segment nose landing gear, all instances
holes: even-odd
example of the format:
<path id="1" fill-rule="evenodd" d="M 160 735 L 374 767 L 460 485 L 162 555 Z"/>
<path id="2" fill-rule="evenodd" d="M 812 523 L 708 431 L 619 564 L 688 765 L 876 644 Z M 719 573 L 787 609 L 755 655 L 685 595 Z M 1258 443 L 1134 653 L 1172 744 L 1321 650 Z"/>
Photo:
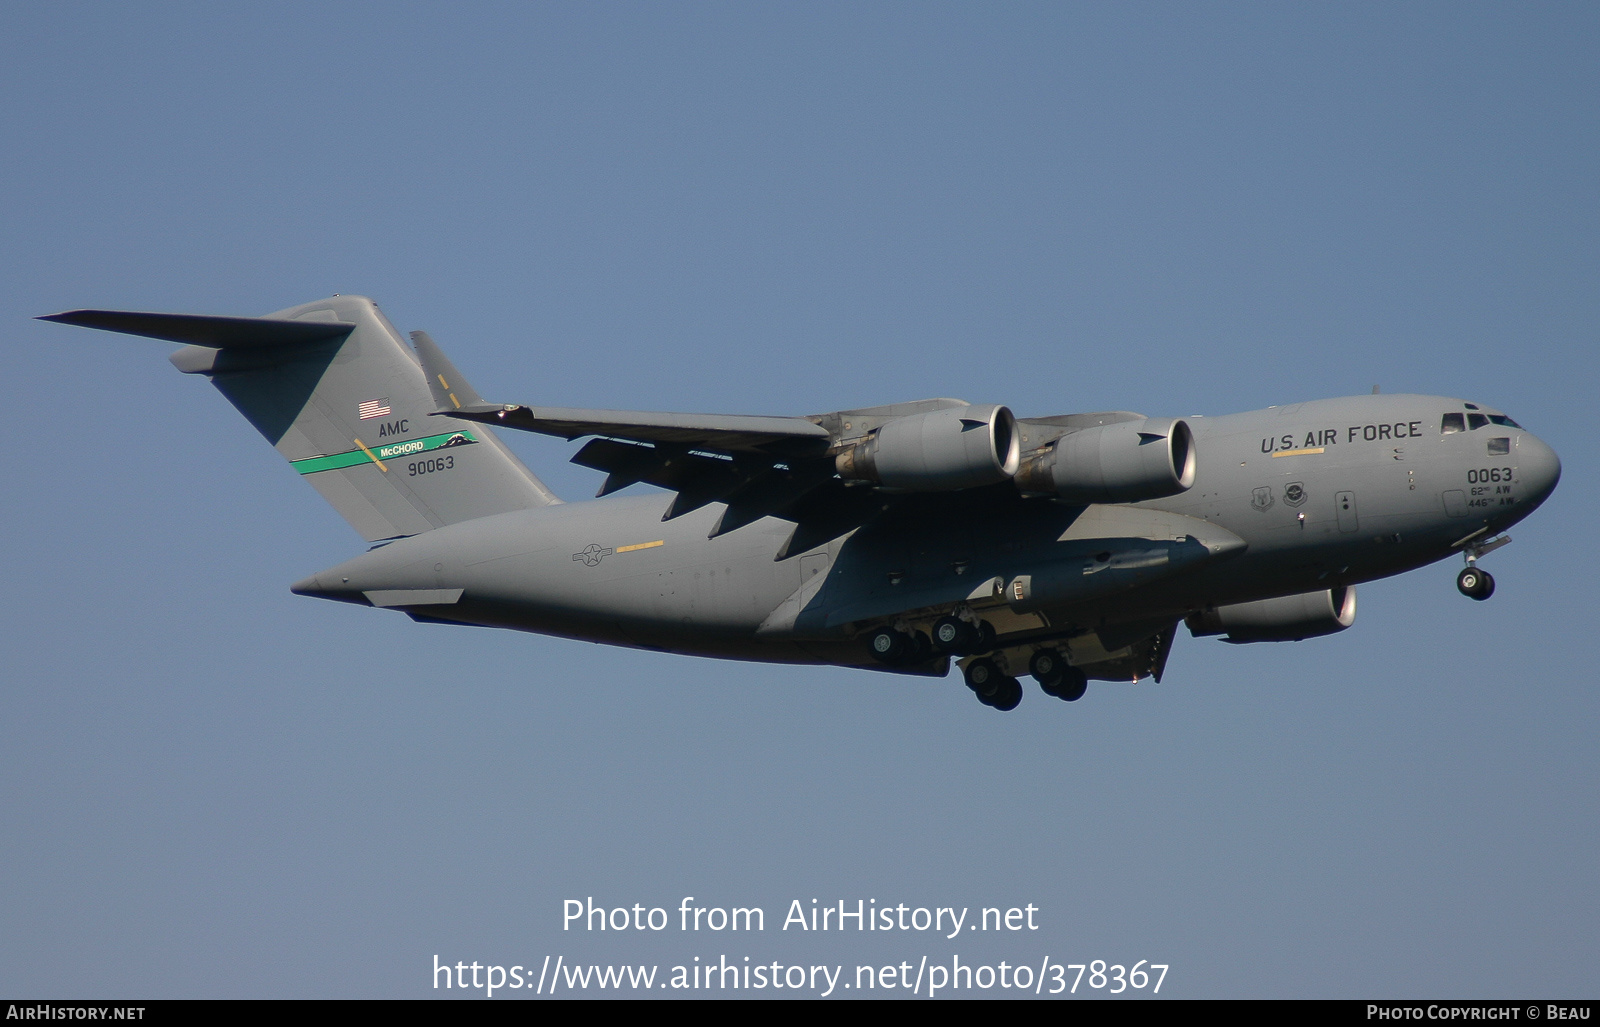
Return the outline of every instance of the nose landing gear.
<path id="1" fill-rule="evenodd" d="M 1487 572 L 1476 568 L 1477 561 L 1489 553 L 1512 542 L 1510 535 L 1487 541 L 1477 541 L 1489 531 L 1486 527 L 1453 544 L 1458 548 L 1462 548 L 1467 567 L 1457 576 L 1457 588 L 1463 595 L 1478 601 L 1486 600 L 1495 592 L 1494 578 Z"/>
<path id="2" fill-rule="evenodd" d="M 1464 595 L 1475 600 L 1482 601 L 1487 599 L 1493 594 L 1495 587 L 1494 578 L 1487 572 L 1470 565 L 1457 576 L 1457 588 Z"/>

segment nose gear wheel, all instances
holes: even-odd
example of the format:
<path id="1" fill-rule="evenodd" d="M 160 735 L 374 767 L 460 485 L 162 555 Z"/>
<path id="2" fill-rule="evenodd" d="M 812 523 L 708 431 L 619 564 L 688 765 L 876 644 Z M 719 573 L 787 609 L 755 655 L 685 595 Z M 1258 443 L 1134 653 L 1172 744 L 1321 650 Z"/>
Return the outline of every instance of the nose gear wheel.
<path id="1" fill-rule="evenodd" d="M 1493 594 L 1495 587 L 1494 579 L 1489 573 L 1470 565 L 1457 576 L 1457 588 L 1463 595 L 1478 601 L 1486 600 Z"/>

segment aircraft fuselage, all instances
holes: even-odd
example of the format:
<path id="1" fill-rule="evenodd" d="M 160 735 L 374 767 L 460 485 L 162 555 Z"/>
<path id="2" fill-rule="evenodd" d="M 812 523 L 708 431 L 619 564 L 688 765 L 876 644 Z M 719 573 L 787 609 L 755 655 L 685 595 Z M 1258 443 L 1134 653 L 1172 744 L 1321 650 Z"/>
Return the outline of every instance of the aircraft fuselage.
<path id="1" fill-rule="evenodd" d="M 874 666 L 858 636 L 871 624 L 930 617 L 965 602 L 990 611 L 1005 644 L 1070 636 L 1093 628 L 1177 618 L 1200 609 L 1352 584 L 1402 572 L 1457 554 L 1466 540 L 1489 537 L 1528 515 L 1554 488 L 1560 464 L 1548 446 L 1501 415 L 1451 398 L 1409 395 L 1374 395 L 1308 402 L 1233 415 L 1189 418 L 1199 456 L 1194 486 L 1162 500 L 1101 509 L 1020 496 L 1010 484 L 956 494 L 904 516 L 886 494 L 880 516 L 827 546 L 777 559 L 794 525 L 770 517 L 711 539 L 721 503 L 663 522 L 671 495 L 619 496 L 499 514 L 397 540 L 297 584 L 296 592 L 407 609 L 421 619 L 511 627 L 595 641 L 743 659 Z M 1060 600 L 1022 614 L 993 593 L 1022 575 L 1041 575 L 1065 566 L 1070 587 Z M 1153 553 L 1162 572 L 1145 577 L 1119 554 L 1131 544 L 1137 553 Z M 1096 534 L 1097 516 L 1114 529 Z"/>

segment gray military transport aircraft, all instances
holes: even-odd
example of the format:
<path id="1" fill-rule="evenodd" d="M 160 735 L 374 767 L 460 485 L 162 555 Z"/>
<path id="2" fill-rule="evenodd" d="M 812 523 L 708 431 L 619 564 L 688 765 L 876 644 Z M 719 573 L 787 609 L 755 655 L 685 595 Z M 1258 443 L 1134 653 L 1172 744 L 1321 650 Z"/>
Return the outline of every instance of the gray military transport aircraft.
<path id="1" fill-rule="evenodd" d="M 404 612 L 417 621 L 505 627 L 645 649 L 742 660 L 823 664 L 943 677 L 956 657 L 967 685 L 985 705 L 1009 711 L 1023 696 L 1017 675 L 1032 674 L 1046 694 L 1070 701 L 1084 696 L 1088 680 L 1160 681 L 1178 625 L 1234 643 L 1299 640 L 1347 629 L 1355 617 L 1355 585 L 1461 554 L 1460 592 L 1482 601 L 1495 586 L 1476 561 L 1511 540 L 1500 533 L 1533 511 L 1556 487 L 1561 465 L 1552 449 L 1504 414 L 1476 403 L 1434 396 L 1377 394 L 1294 404 L 1227 416 L 1174 419 L 1111 411 L 1017 419 L 1006 406 L 937 399 L 800 417 L 707 415 L 556 408 L 485 402 L 424 332 L 406 343 L 371 300 L 346 294 L 258 318 L 75 309 L 43 319 L 183 343 L 169 358 L 181 372 L 205 375 L 371 545 L 365 553 L 292 585 L 294 593 Z M 587 441 L 572 461 L 607 474 L 595 500 L 564 504 L 501 443 L 489 425 Z M 610 495 L 639 482 L 667 493 Z"/>

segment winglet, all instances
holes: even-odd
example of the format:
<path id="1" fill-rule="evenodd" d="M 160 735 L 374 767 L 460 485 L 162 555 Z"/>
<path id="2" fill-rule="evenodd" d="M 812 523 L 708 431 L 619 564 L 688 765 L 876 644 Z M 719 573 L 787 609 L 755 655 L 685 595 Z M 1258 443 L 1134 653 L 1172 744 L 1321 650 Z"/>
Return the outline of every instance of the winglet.
<path id="1" fill-rule="evenodd" d="M 488 406 L 425 331 L 412 331 L 410 337 L 420 361 L 438 413 L 452 413 L 467 408 Z"/>

